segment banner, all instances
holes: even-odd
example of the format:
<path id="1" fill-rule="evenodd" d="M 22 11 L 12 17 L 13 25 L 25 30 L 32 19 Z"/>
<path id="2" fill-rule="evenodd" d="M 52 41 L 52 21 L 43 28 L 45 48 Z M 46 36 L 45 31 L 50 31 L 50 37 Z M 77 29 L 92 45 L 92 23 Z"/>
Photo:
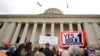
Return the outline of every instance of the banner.
<path id="1" fill-rule="evenodd" d="M 58 37 L 50 36 L 44 36 L 40 35 L 39 40 L 39 44 L 42 44 L 49 43 L 53 45 L 58 44 Z"/>
<path id="2" fill-rule="evenodd" d="M 60 35 L 60 46 L 63 47 L 68 47 L 72 45 L 78 45 L 80 47 L 84 47 L 85 43 L 86 45 L 85 32 L 61 32 Z"/>

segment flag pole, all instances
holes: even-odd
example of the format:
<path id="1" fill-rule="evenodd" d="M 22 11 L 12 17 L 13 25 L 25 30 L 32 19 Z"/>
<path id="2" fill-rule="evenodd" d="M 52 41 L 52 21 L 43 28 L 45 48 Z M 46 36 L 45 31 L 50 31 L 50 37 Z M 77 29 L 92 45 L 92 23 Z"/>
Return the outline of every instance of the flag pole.
<path id="1" fill-rule="evenodd" d="M 66 3 L 67 14 L 69 14 L 69 6 L 67 0 Z"/>
<path id="2" fill-rule="evenodd" d="M 36 1 L 34 9 L 34 13 L 35 15 L 37 5 L 37 1 Z"/>
<path id="3" fill-rule="evenodd" d="M 34 15 L 35 13 L 37 8 L 36 8 L 38 4 L 39 7 L 43 7 L 42 6 L 38 1 L 39 0 L 37 0 L 35 6 L 34 11 Z"/>

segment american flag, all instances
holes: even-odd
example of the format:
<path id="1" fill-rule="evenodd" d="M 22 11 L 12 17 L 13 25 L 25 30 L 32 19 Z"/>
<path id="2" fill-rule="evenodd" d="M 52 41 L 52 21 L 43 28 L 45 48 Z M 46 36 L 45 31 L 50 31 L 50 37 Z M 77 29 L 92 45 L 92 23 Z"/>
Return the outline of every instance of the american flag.
<path id="1" fill-rule="evenodd" d="M 43 6 L 38 2 L 37 1 L 37 6 L 38 4 L 41 8 Z"/>

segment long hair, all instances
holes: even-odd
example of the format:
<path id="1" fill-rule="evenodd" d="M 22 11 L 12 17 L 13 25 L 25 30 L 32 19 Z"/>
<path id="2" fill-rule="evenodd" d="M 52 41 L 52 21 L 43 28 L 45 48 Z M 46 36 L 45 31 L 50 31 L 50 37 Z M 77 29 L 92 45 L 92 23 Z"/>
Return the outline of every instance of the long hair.
<path id="1" fill-rule="evenodd" d="M 31 42 L 27 42 L 25 46 L 25 50 L 28 51 L 30 51 L 32 48 L 32 43 Z"/>
<path id="2" fill-rule="evenodd" d="M 20 44 L 14 53 L 13 56 L 19 56 L 21 51 L 25 46 L 24 44 Z"/>
<path id="3" fill-rule="evenodd" d="M 53 46 L 53 52 L 56 56 L 57 55 L 57 51 L 58 52 L 56 48 L 56 47 Z"/>
<path id="4" fill-rule="evenodd" d="M 39 51 L 39 47 L 34 47 L 33 52 L 33 56 L 34 56 L 37 51 Z"/>

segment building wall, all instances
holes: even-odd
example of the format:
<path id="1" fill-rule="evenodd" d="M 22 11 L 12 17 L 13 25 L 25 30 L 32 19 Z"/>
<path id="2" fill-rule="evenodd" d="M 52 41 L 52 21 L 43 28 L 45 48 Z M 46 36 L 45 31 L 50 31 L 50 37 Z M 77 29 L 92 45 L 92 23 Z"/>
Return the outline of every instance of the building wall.
<path id="1" fill-rule="evenodd" d="M 38 44 L 39 38 L 39 37 L 42 33 L 42 27 L 44 22 L 46 23 L 45 30 L 44 36 L 45 35 L 49 34 L 52 35 L 51 32 L 54 32 L 53 35 L 59 37 L 59 34 L 61 30 L 59 29 L 61 28 L 60 24 L 63 23 L 63 31 L 70 31 L 70 27 L 69 24 L 72 23 L 73 27 L 73 31 L 79 31 L 78 28 L 78 24 L 79 22 L 81 27 L 82 25 L 83 26 L 83 30 L 82 27 L 81 28 L 82 31 L 86 31 L 86 36 L 87 34 L 86 38 L 87 36 L 87 41 L 88 45 L 93 46 L 93 45 L 97 46 L 95 45 L 100 45 L 100 28 L 98 24 L 100 24 L 100 18 L 73 18 L 75 17 L 71 18 L 58 18 L 60 17 L 56 18 L 41 18 L 43 17 L 39 18 L 30 18 L 32 17 L 28 18 L 21 18 L 17 17 L 19 18 L 0 18 L 0 22 L 3 22 L 3 24 L 2 28 L 0 30 L 0 39 L 1 43 L 6 42 L 12 44 L 16 44 L 16 40 L 15 42 L 11 41 L 16 38 L 14 38 L 15 31 L 18 26 L 19 23 L 21 23 L 21 27 L 19 31 L 20 32 L 16 34 L 19 34 L 15 36 L 18 37 L 20 37 L 20 39 L 19 42 L 17 43 L 24 43 L 26 41 L 30 41 L 32 38 L 32 42 L 33 40 L 34 44 Z M 25 32 L 24 29 L 29 29 L 24 34 L 26 35 L 24 37 L 23 34 L 23 32 Z M 52 29 L 52 23 L 54 23 L 54 28 L 53 30 L 55 31 L 50 30 Z M 25 28 L 26 24 L 27 23 L 30 25 Z M 35 23 L 37 23 L 37 25 L 36 30 L 34 27 L 36 26 Z M 9 36 L 9 38 L 5 38 L 7 37 Z M 5 24 L 7 25 L 4 26 L 4 24 Z M 12 30 L 7 29 L 9 28 Z M 23 38 L 22 40 L 21 37 L 22 38 L 23 35 Z M 7 41 L 4 40 L 7 39 Z M 33 31 L 34 33 L 31 32 Z M 33 33 L 33 37 L 32 35 Z"/>

